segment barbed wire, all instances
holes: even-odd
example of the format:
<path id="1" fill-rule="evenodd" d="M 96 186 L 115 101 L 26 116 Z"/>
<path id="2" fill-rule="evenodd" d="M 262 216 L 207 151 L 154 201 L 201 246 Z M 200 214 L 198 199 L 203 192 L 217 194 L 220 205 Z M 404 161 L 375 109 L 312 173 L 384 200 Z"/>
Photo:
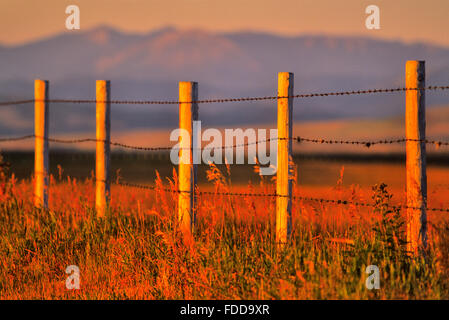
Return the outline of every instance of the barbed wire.
<path id="1" fill-rule="evenodd" d="M 44 140 L 51 142 L 57 143 L 70 144 L 75 144 L 89 142 L 107 142 L 107 140 L 103 140 L 91 138 L 69 139 L 45 138 Z M 173 147 L 150 147 L 134 146 L 116 142 L 110 141 L 109 140 L 109 144 L 114 146 L 131 149 L 137 150 L 154 151 L 167 150 L 171 150 Z M 0 138 L 0 142 L 10 142 L 14 141 L 25 140 L 33 138 L 43 138 L 32 134 L 18 137 Z"/>
<path id="2" fill-rule="evenodd" d="M 295 138 L 298 143 L 302 142 L 306 142 L 320 144 L 337 144 L 358 145 L 362 145 L 368 148 L 375 145 L 382 144 L 395 144 L 409 142 L 418 142 L 435 145 L 439 147 L 442 146 L 449 146 L 449 142 L 443 141 L 424 139 L 417 139 L 405 138 L 377 140 L 371 141 L 342 140 L 335 140 L 317 139 L 313 139 L 301 137 L 297 137 Z"/>
<path id="3" fill-rule="evenodd" d="M 68 144 L 75 144 L 89 142 L 106 142 L 113 146 L 130 149 L 144 151 L 167 151 L 175 149 L 176 150 L 204 150 L 223 149 L 238 148 L 265 143 L 276 140 L 292 140 L 300 143 L 305 142 L 319 144 L 335 144 L 358 145 L 364 146 L 368 148 L 375 145 L 396 144 L 410 142 L 418 142 L 434 145 L 438 147 L 445 146 L 449 146 L 449 142 L 436 140 L 422 139 L 416 139 L 404 138 L 367 141 L 347 140 L 331 140 L 315 138 L 314 139 L 297 136 L 298 137 L 284 138 L 269 138 L 256 141 L 239 144 L 234 144 L 231 146 L 215 146 L 203 148 L 181 148 L 174 146 L 152 147 L 137 146 L 111 141 L 103 140 L 92 138 L 69 139 L 47 138 L 43 139 L 50 142 Z M 33 134 L 18 137 L 0 138 L 0 142 L 4 142 L 25 140 L 33 138 L 43 138 Z"/>
<path id="4" fill-rule="evenodd" d="M 295 140 L 298 138 L 269 138 L 266 139 L 248 143 L 238 144 L 230 146 L 213 147 L 201 148 L 181 148 L 173 146 L 155 147 L 151 147 L 135 146 L 117 142 L 109 141 L 110 145 L 124 148 L 145 151 L 166 151 L 175 149 L 176 150 L 211 150 L 219 148 L 220 149 L 237 148 L 269 142 L 273 140 Z M 107 140 L 103 140 L 91 138 L 71 139 L 67 139 L 45 138 L 44 140 L 55 143 L 74 144 L 89 142 L 108 142 Z M 35 135 L 25 135 L 25 136 L 6 138 L 0 138 L 0 142 L 5 142 L 14 141 L 25 140 L 33 138 L 42 138 Z"/>
<path id="5" fill-rule="evenodd" d="M 8 101 L 0 102 L 0 106 L 6 106 L 15 105 L 26 104 L 33 103 L 37 100 L 33 99 L 27 99 L 29 100 L 24 100 Z"/>
<path id="6" fill-rule="evenodd" d="M 170 150 L 174 147 L 149 147 L 137 146 L 129 145 L 117 142 L 91 138 L 79 139 L 71 139 L 73 140 L 66 139 L 62 139 L 48 138 L 47 140 L 50 142 L 60 143 L 71 144 L 81 143 L 88 142 L 99 142 L 108 143 L 113 146 L 119 147 L 136 150 L 147 151 L 155 151 Z"/>
<path id="7" fill-rule="evenodd" d="M 317 198 L 315 197 L 295 196 L 291 195 L 292 200 L 298 200 L 339 205 L 350 205 L 374 208 L 378 207 L 379 204 L 359 202 L 350 200 Z M 288 195 L 281 195 L 274 193 L 258 193 L 236 192 L 226 192 L 204 191 L 197 190 L 194 195 L 218 195 L 238 197 L 269 197 L 274 198 L 281 197 L 288 198 Z M 191 193 L 191 191 L 185 191 L 166 188 L 162 188 L 155 186 L 151 186 L 126 182 L 125 182 L 119 180 L 114 183 L 120 186 L 154 191 L 159 190 L 172 193 Z M 420 207 L 413 207 L 404 205 L 398 206 L 387 204 L 381 204 L 395 210 L 404 209 L 420 210 Z M 437 212 L 442 212 L 449 213 L 449 209 L 443 208 L 436 208 L 426 207 L 426 211 Z"/>
<path id="8" fill-rule="evenodd" d="M 33 133 L 32 135 L 28 135 L 16 137 L 0 138 L 0 142 L 4 142 L 17 141 L 30 139 L 35 137 L 35 136 Z"/>
<path id="9" fill-rule="evenodd" d="M 0 102 L 0 106 L 6 106 L 24 104 L 36 102 L 61 103 L 86 104 L 97 103 L 124 104 L 147 105 L 163 105 L 172 104 L 195 103 L 199 104 L 212 103 L 244 102 L 247 101 L 257 101 L 272 100 L 292 98 L 301 98 L 324 97 L 333 96 L 356 95 L 366 94 L 385 93 L 412 91 L 439 90 L 449 90 L 449 85 L 446 86 L 428 86 L 420 88 L 409 88 L 405 87 L 381 89 L 369 89 L 363 90 L 341 91 L 319 93 L 297 94 L 289 96 L 272 96 L 252 97 L 230 98 L 208 99 L 191 101 L 165 100 L 109 100 L 101 101 L 94 99 L 54 99 L 38 100 L 34 99 Z"/>

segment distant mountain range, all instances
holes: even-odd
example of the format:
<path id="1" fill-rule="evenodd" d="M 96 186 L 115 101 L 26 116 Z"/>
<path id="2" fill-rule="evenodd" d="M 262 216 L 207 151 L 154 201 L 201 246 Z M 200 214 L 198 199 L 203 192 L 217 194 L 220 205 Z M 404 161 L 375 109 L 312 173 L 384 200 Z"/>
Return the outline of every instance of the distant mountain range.
<path id="1" fill-rule="evenodd" d="M 291 37 L 255 32 L 213 33 L 197 30 L 180 30 L 169 27 L 143 34 L 129 34 L 103 26 L 83 32 L 69 32 L 16 47 L 0 46 L 0 100 L 28 98 L 33 96 L 33 80 L 37 78 L 50 79 L 50 95 L 54 98 L 95 98 L 95 79 L 111 79 L 113 99 L 177 99 L 177 82 L 187 80 L 199 81 L 199 98 L 257 96 L 276 95 L 277 72 L 290 71 L 295 73 L 295 93 L 302 93 L 404 86 L 405 61 L 411 59 L 427 60 L 427 84 L 449 84 L 449 48 L 419 43 L 414 44 L 358 37 L 337 37 L 312 35 Z M 385 117 L 402 114 L 404 107 L 402 93 L 360 96 L 316 98 L 295 100 L 295 120 L 300 121 L 369 117 Z M 259 103 L 240 103 L 200 105 L 200 118 L 206 126 L 216 126 L 274 122 L 276 118 L 275 101 Z M 178 120 L 177 107 L 173 105 L 151 106 L 136 106 L 114 105 L 112 113 L 113 121 L 112 126 L 121 130 L 132 129 L 175 127 Z M 95 113 L 93 106 L 75 105 L 53 105 L 51 113 L 51 132 L 89 131 L 94 129 Z M 33 132 L 33 113 L 29 106 L 0 108 L 0 134 Z M 429 106 L 449 103 L 449 94 L 428 92 L 427 99 Z"/>

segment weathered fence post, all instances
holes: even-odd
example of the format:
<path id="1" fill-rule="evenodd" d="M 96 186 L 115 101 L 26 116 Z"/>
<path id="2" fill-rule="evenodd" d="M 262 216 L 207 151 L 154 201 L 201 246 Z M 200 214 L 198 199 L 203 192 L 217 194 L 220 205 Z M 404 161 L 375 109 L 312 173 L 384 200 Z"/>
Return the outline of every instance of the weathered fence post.
<path id="1" fill-rule="evenodd" d="M 110 81 L 102 80 L 97 80 L 96 83 L 96 150 L 96 206 L 97 214 L 100 218 L 104 216 L 109 204 L 110 194 L 110 177 L 109 173 L 110 163 L 110 119 L 111 113 L 110 102 Z"/>
<path id="2" fill-rule="evenodd" d="M 181 232 L 189 238 L 192 234 L 194 229 L 196 209 L 195 206 L 195 196 L 197 168 L 197 164 L 193 162 L 193 146 L 194 138 L 193 121 L 198 120 L 198 104 L 191 101 L 198 101 L 198 84 L 195 82 L 179 82 L 179 126 L 181 130 L 185 130 L 188 136 L 180 135 L 180 151 L 179 174 L 178 181 L 179 187 L 178 218 Z M 186 152 L 188 152 L 188 158 Z"/>
<path id="3" fill-rule="evenodd" d="M 45 80 L 35 80 L 35 174 L 35 196 L 34 203 L 36 207 L 48 208 L 49 167 L 49 145 L 48 141 L 49 121 L 49 104 L 47 101 L 49 97 L 49 82 Z"/>
<path id="4" fill-rule="evenodd" d="M 276 199 L 276 242 L 281 245 L 286 243 L 291 234 L 292 212 L 292 179 L 290 161 L 292 161 L 292 123 L 293 101 L 292 94 L 293 96 L 294 78 L 294 73 L 282 72 L 278 74 L 278 97 L 287 97 L 285 98 L 278 98 L 278 115 L 277 124 L 278 130 L 277 153 L 277 181 L 276 192 L 278 196 Z"/>
<path id="5" fill-rule="evenodd" d="M 405 118 L 406 124 L 406 175 L 407 213 L 407 251 L 416 256 L 421 250 L 426 248 L 427 242 L 427 219 L 426 215 L 427 199 L 426 153 L 426 144 L 424 140 L 426 139 L 425 129 L 426 125 L 425 118 L 425 90 L 406 90 L 406 114 Z M 406 66 L 406 88 L 425 88 L 425 61 L 407 61 Z"/>

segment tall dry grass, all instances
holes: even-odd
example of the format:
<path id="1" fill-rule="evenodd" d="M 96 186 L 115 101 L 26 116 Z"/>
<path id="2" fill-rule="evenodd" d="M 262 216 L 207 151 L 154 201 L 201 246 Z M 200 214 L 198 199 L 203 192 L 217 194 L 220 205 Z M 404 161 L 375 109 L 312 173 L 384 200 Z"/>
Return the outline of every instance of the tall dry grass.
<path id="1" fill-rule="evenodd" d="M 430 216 L 430 220 L 435 227 L 430 230 L 429 250 L 426 256 L 415 260 L 408 257 L 404 249 L 403 212 L 389 210 L 388 204 L 395 200 L 385 185 L 378 185 L 368 192 L 354 186 L 344 188 L 340 179 L 333 188 L 308 188 L 295 186 L 295 194 L 318 197 L 339 198 L 376 203 L 373 209 L 350 206 L 336 206 L 296 200 L 293 205 L 293 233 L 289 245 L 279 250 L 274 241 L 274 223 L 275 199 L 271 197 L 235 197 L 218 194 L 230 191 L 274 193 L 273 181 L 266 178 L 255 184 L 244 187 L 232 186 L 231 169 L 211 166 L 207 173 L 210 184 L 209 191 L 216 190 L 214 194 L 199 197 L 195 242 L 184 245 L 177 229 L 177 193 L 166 191 L 177 189 L 175 169 L 172 178 L 163 181 L 158 174 L 155 183 L 156 191 L 133 189 L 113 185 L 110 211 L 104 219 L 97 218 L 94 211 L 94 179 L 78 180 L 60 176 L 51 177 L 50 210 L 40 210 L 32 207 L 32 180 L 17 181 L 13 176 L 3 175 L 0 182 L 0 299 L 7 299 L 430 299 L 447 299 L 449 295 L 447 274 L 449 243 L 446 218 Z M 65 268 L 70 265 L 78 265 L 81 273 L 81 290 L 67 290 Z M 380 268 L 381 290 L 367 290 L 365 268 L 372 263 Z"/>

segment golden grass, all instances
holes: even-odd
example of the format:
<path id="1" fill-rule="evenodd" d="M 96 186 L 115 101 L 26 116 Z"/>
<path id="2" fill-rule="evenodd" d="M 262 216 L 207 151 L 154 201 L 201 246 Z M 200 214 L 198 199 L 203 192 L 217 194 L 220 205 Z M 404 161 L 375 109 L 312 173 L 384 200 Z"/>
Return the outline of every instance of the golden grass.
<path id="1" fill-rule="evenodd" d="M 400 242 L 403 237 L 400 225 L 382 203 L 373 209 L 353 206 L 337 206 L 304 201 L 293 201 L 293 234 L 290 244 L 283 250 L 278 249 L 274 241 L 274 224 L 275 200 L 270 197 L 234 197 L 217 194 L 223 192 L 254 192 L 273 193 L 273 182 L 268 179 L 244 186 L 232 186 L 229 172 L 223 172 L 212 166 L 208 171 L 209 187 L 200 186 L 201 190 L 217 191 L 214 195 L 204 195 L 199 198 L 198 222 L 194 243 L 183 244 L 177 229 L 176 218 L 177 193 L 165 192 L 164 188 L 177 189 L 175 170 L 172 178 L 164 181 L 159 177 L 153 182 L 158 189 L 151 191 L 112 186 L 111 212 L 103 219 L 96 219 L 94 210 L 94 185 L 91 179 L 80 181 L 68 178 L 51 177 L 50 211 L 38 210 L 32 207 L 32 182 L 3 179 L 0 198 L 0 299 L 7 299 L 392 299 L 447 299 L 449 295 L 447 272 L 448 253 L 444 226 L 448 217 L 441 213 L 430 213 L 429 251 L 426 257 L 415 260 L 408 258 Z M 355 185 L 344 186 L 344 170 L 333 187 L 311 186 L 295 186 L 295 195 L 372 202 L 373 190 Z M 377 264 L 381 273 L 381 289 L 370 291 L 365 288 L 365 266 Z M 81 290 L 67 290 L 65 286 L 65 268 L 69 265 L 79 265 L 81 272 Z M 432 195 L 429 205 L 447 204 L 447 189 Z M 390 199 L 378 188 L 374 194 L 384 202 L 401 203 L 401 197 Z M 387 239 L 394 234 L 394 243 Z"/>

